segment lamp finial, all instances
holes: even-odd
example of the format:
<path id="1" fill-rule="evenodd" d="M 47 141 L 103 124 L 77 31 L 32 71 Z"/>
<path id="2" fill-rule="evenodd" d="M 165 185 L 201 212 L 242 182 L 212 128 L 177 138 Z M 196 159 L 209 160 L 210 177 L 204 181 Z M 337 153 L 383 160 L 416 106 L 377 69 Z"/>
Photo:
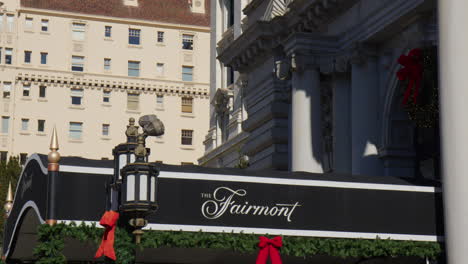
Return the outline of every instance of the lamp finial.
<path id="1" fill-rule="evenodd" d="M 52 134 L 50 146 L 50 150 L 51 150 L 48 155 L 48 162 L 49 160 L 48 169 L 50 171 L 58 171 L 59 167 L 60 155 L 58 151 L 59 147 L 58 138 L 57 133 L 55 125 Z"/>

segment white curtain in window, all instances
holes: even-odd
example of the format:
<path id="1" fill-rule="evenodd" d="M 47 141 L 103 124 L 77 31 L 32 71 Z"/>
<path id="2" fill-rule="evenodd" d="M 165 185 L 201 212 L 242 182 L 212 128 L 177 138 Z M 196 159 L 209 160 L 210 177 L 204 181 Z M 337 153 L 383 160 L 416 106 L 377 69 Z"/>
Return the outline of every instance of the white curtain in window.
<path id="1" fill-rule="evenodd" d="M 81 41 L 85 39 L 85 24 L 79 23 L 73 23 L 72 26 L 72 36 L 73 40 L 76 40 Z"/>
<path id="2" fill-rule="evenodd" d="M 4 90 L 3 88 L 4 92 L 10 92 L 11 90 L 11 83 L 4 83 Z"/>
<path id="3" fill-rule="evenodd" d="M 12 32 L 14 27 L 14 15 L 7 15 L 7 22 L 8 28 L 8 32 Z"/>
<path id="4" fill-rule="evenodd" d="M 83 97 L 83 89 L 71 89 L 71 95 L 75 97 Z"/>

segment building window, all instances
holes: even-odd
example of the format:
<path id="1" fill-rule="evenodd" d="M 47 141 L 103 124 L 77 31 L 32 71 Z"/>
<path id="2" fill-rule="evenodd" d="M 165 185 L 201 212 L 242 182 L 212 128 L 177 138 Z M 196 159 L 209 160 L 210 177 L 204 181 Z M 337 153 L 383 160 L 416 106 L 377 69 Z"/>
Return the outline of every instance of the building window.
<path id="1" fill-rule="evenodd" d="M 14 15 L 12 14 L 7 14 L 7 26 L 8 32 L 13 32 L 14 26 Z"/>
<path id="2" fill-rule="evenodd" d="M 24 63 L 30 63 L 31 61 L 31 53 L 33 52 L 29 51 L 24 51 Z"/>
<path id="3" fill-rule="evenodd" d="M 128 92 L 127 101 L 127 109 L 130 110 L 138 110 L 139 108 L 139 94 L 129 93 Z"/>
<path id="4" fill-rule="evenodd" d="M 45 65 L 46 63 L 47 65 L 47 61 L 48 53 L 43 52 L 39 53 L 41 54 L 41 64 Z"/>
<path id="5" fill-rule="evenodd" d="M 87 26 L 83 23 L 72 23 L 72 39 L 78 41 L 83 41 L 85 38 L 85 26 Z"/>
<path id="6" fill-rule="evenodd" d="M 74 71 L 83 72 L 84 70 L 84 57 L 82 56 L 72 56 L 72 65 L 71 70 Z"/>
<path id="7" fill-rule="evenodd" d="M 109 136 L 109 129 L 110 125 L 108 124 L 102 124 L 102 136 Z"/>
<path id="8" fill-rule="evenodd" d="M 7 161 L 8 152 L 6 151 L 0 151 L 0 161 L 4 163 L 8 162 Z"/>
<path id="9" fill-rule="evenodd" d="M 25 29 L 28 30 L 32 30 L 33 28 L 33 18 L 29 17 L 26 17 L 25 20 Z"/>
<path id="10" fill-rule="evenodd" d="M 111 59 L 109 58 L 104 58 L 104 70 L 108 70 L 107 71 L 111 69 Z"/>
<path id="11" fill-rule="evenodd" d="M 22 131 L 26 131 L 29 130 L 29 119 L 21 119 L 21 129 Z"/>
<path id="12" fill-rule="evenodd" d="M 193 50 L 193 35 L 191 35 L 183 34 L 182 39 L 182 49 L 189 50 Z"/>
<path id="13" fill-rule="evenodd" d="M 30 90 L 31 86 L 28 84 L 29 85 L 23 84 L 23 96 L 25 97 L 29 97 L 30 95 Z"/>
<path id="14" fill-rule="evenodd" d="M 42 19 L 41 22 L 41 31 L 44 32 L 48 32 L 49 30 L 48 31 L 49 27 L 49 20 L 45 19 Z"/>
<path id="15" fill-rule="evenodd" d="M 12 64 L 12 49 L 10 48 L 6 48 L 5 51 L 5 64 Z"/>
<path id="16" fill-rule="evenodd" d="M 181 144 L 184 145 L 192 145 L 193 131 L 194 130 L 182 130 L 181 135 Z"/>
<path id="17" fill-rule="evenodd" d="M 10 98 L 11 94 L 12 83 L 10 82 L 4 82 L 3 85 L 3 98 Z"/>
<path id="18" fill-rule="evenodd" d="M 38 120 L 38 132 L 44 132 L 45 130 L 45 120 Z"/>
<path id="19" fill-rule="evenodd" d="M 164 32 L 162 31 L 158 31 L 157 34 L 157 42 L 159 43 L 163 43 L 164 41 Z"/>
<path id="20" fill-rule="evenodd" d="M 189 97 L 182 97 L 182 112 L 185 113 L 192 113 L 193 109 L 193 98 Z"/>
<path id="21" fill-rule="evenodd" d="M 111 91 L 109 90 L 104 90 L 103 93 L 103 102 L 106 103 L 110 103 L 110 101 Z"/>
<path id="22" fill-rule="evenodd" d="M 164 96 L 162 95 L 157 95 L 156 98 L 156 104 L 157 108 L 163 108 L 164 106 Z"/>
<path id="23" fill-rule="evenodd" d="M 8 134 L 9 130 L 9 125 L 10 117 L 6 116 L 2 116 L 2 125 L 1 130 L 2 128 L 1 132 L 4 134 Z"/>
<path id="24" fill-rule="evenodd" d="M 83 93 L 83 89 L 71 89 L 71 104 L 74 105 L 81 105 L 82 103 Z"/>
<path id="25" fill-rule="evenodd" d="M 112 27 L 110 26 L 105 26 L 105 37 L 110 38 L 112 34 Z"/>
<path id="26" fill-rule="evenodd" d="M 27 153 L 20 153 L 20 163 L 21 165 L 25 165 L 25 164 L 27 160 Z"/>
<path id="27" fill-rule="evenodd" d="M 41 98 L 45 98 L 46 96 L 46 88 L 48 87 L 44 86 L 39 86 L 39 97 Z"/>
<path id="28" fill-rule="evenodd" d="M 162 63 L 157 63 L 156 68 L 156 72 L 158 76 L 164 76 L 164 64 Z"/>
<path id="29" fill-rule="evenodd" d="M 182 69 L 182 80 L 185 81 L 193 81 L 193 67 L 187 66 L 183 66 Z"/>
<path id="30" fill-rule="evenodd" d="M 83 123 L 79 122 L 70 122 L 69 125 L 69 137 L 72 139 L 76 140 L 80 140 L 82 137 L 82 129 Z"/>
<path id="31" fill-rule="evenodd" d="M 141 30 L 139 29 L 131 29 L 130 27 L 129 32 L 129 44 L 138 45 L 140 45 L 140 34 Z"/>
<path id="32" fill-rule="evenodd" d="M 139 77 L 140 73 L 140 62 L 136 61 L 128 61 L 128 76 L 135 77 Z"/>

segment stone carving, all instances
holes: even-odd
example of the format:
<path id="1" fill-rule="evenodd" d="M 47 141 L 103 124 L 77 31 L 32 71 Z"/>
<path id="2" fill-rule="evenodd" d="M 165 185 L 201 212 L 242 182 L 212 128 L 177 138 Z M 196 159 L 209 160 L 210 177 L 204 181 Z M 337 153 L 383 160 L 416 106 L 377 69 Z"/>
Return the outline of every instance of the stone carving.
<path id="1" fill-rule="evenodd" d="M 127 137 L 127 142 L 136 142 L 137 140 L 136 141 L 138 134 L 138 126 L 135 126 L 135 120 L 134 118 L 130 118 L 129 121 L 129 125 L 127 125 L 127 129 L 125 133 Z"/>
<path id="2" fill-rule="evenodd" d="M 164 134 L 165 130 L 164 124 L 158 119 L 156 115 L 146 115 L 139 118 L 139 124 L 142 128 L 144 132 L 142 133 L 146 136 L 160 136 Z"/>
<path id="3" fill-rule="evenodd" d="M 229 93 L 227 89 L 218 89 L 213 99 L 212 104 L 214 105 L 215 109 L 215 110 L 219 115 L 223 115 L 223 114 L 228 112 L 229 108 L 229 104 L 230 98 Z"/>

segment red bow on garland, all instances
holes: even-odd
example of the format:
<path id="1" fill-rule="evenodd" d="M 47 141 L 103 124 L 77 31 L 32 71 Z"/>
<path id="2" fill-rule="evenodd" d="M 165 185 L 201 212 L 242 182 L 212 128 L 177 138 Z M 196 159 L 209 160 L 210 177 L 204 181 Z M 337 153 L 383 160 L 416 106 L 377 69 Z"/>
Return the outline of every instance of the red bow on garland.
<path id="1" fill-rule="evenodd" d="M 114 211 L 106 211 L 102 217 L 99 224 L 105 227 L 105 231 L 103 235 L 101 244 L 96 253 L 95 258 L 98 258 L 104 255 L 111 259 L 115 261 L 116 259 L 114 248 L 114 241 L 116 224 L 119 217 L 119 213 Z"/>
<path id="2" fill-rule="evenodd" d="M 421 83 L 423 70 L 422 61 L 422 53 L 421 49 L 413 49 L 406 55 L 401 55 L 398 60 L 398 63 L 404 67 L 397 72 L 397 76 L 400 81 L 405 80 L 410 80 L 404 93 L 403 105 L 406 105 L 411 93 L 412 89 L 414 85 L 413 102 L 416 104 L 419 91 Z"/>
<path id="3" fill-rule="evenodd" d="M 270 257 L 271 261 L 272 264 L 282 264 L 282 262 L 280 257 L 279 250 L 282 246 L 282 237 L 278 236 L 272 239 L 268 239 L 267 237 L 261 236 L 259 238 L 260 241 L 258 245 L 260 249 L 259 253 L 256 260 L 256 264 L 266 264 L 267 262 L 268 256 Z"/>

